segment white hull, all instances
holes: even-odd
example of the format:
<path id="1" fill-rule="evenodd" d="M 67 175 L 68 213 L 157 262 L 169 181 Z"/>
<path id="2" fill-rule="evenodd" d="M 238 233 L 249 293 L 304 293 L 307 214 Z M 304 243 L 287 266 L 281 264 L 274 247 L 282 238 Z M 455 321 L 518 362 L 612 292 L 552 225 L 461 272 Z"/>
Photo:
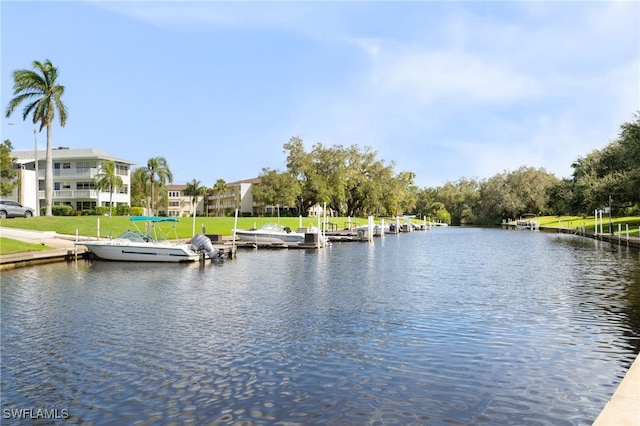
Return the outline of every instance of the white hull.
<path id="1" fill-rule="evenodd" d="M 269 232 L 258 230 L 254 231 L 248 230 L 236 230 L 236 235 L 240 240 L 248 242 L 265 243 L 295 243 L 304 242 L 304 234 L 297 233 L 293 232 L 289 233 L 283 232 Z"/>
<path id="2" fill-rule="evenodd" d="M 153 242 L 132 242 L 128 240 L 122 240 L 114 239 L 112 240 L 78 242 L 77 244 L 86 246 L 93 253 L 98 257 L 105 260 L 149 262 L 191 262 L 196 261 L 200 258 L 200 254 L 192 250 L 188 244 L 155 243 Z"/>

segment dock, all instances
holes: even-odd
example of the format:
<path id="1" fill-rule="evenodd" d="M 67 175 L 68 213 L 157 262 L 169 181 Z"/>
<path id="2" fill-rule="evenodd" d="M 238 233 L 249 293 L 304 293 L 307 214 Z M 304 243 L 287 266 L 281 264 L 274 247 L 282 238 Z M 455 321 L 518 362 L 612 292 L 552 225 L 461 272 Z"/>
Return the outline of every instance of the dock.
<path id="1" fill-rule="evenodd" d="M 528 231 L 537 231 L 549 233 L 555 233 L 570 234 L 607 242 L 621 246 L 625 246 L 635 248 L 640 248 L 640 237 L 629 236 L 625 233 L 621 232 L 614 233 L 598 232 L 587 230 L 582 227 L 575 228 L 540 226 L 537 225 L 528 227 L 519 226 L 516 222 L 505 222 L 499 225 L 504 229 L 516 229 Z"/>
<path id="2" fill-rule="evenodd" d="M 612 396 L 594 422 L 592 426 L 636 426 L 640 425 L 640 353 L 634 361 Z"/>

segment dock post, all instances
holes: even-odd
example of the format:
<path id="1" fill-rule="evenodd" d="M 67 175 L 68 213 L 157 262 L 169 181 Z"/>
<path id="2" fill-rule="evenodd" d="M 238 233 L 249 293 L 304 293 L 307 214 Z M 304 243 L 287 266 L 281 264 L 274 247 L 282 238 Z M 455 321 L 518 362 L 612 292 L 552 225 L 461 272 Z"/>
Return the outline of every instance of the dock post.
<path id="1" fill-rule="evenodd" d="M 626 238 L 627 246 L 629 246 L 629 227 L 627 223 L 626 225 Z"/>
<path id="2" fill-rule="evenodd" d="M 238 210 L 236 207 L 235 212 L 235 216 L 233 233 L 232 246 L 232 251 L 235 252 L 235 246 L 236 234 L 237 224 L 238 214 Z"/>
<path id="3" fill-rule="evenodd" d="M 621 238 L 621 224 L 618 224 L 618 244 L 620 244 Z"/>
<path id="4" fill-rule="evenodd" d="M 321 220 L 321 216 L 322 215 L 318 214 L 317 220 L 319 237 L 316 244 L 316 248 L 319 248 L 320 246 L 320 236 L 322 235 Z M 324 204 L 325 208 L 325 212 L 326 210 L 326 203 Z M 323 222 L 323 226 L 324 228 L 324 224 Z"/>

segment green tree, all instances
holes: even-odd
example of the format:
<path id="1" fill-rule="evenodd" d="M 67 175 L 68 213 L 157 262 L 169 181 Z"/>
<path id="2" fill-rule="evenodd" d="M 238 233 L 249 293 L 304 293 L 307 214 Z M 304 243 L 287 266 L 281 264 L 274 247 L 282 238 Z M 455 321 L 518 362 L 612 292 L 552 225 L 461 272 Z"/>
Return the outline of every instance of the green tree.
<path id="1" fill-rule="evenodd" d="M 6 117 L 9 118 L 17 106 L 24 102 L 28 103 L 23 107 L 22 117 L 24 121 L 32 113 L 32 123 L 40 123 L 39 131 L 46 127 L 47 131 L 45 182 L 45 216 L 52 216 L 53 180 L 53 168 L 51 143 L 52 137 L 52 126 L 54 118 L 57 111 L 61 127 L 65 127 L 67 116 L 67 110 L 62 101 L 65 87 L 57 83 L 58 70 L 48 59 L 43 63 L 36 61 L 32 62 L 35 70 L 17 70 L 13 71 L 14 91 L 14 98 L 10 100 L 9 104 L 6 110 Z"/>
<path id="2" fill-rule="evenodd" d="M 437 193 L 436 200 L 444 204 L 445 208 L 450 215 L 451 223 L 458 225 L 464 223 L 475 223 L 476 217 L 474 210 L 478 202 L 479 196 L 479 183 L 474 179 L 462 178 L 455 182 L 446 182 L 442 187 L 438 188 Z"/>
<path id="3" fill-rule="evenodd" d="M 314 190 L 312 182 L 313 178 L 313 160 L 311 155 L 305 151 L 302 140 L 298 137 L 292 137 L 288 143 L 284 144 L 284 149 L 287 153 L 286 161 L 287 171 L 296 182 L 295 188 L 296 194 L 294 203 L 300 212 L 305 212 L 317 202 L 314 194 L 318 190 Z M 281 172 L 275 171 L 263 170 L 263 175 L 265 171 L 277 174 Z M 264 177 L 261 185 L 264 185 Z"/>
<path id="4" fill-rule="evenodd" d="M 206 187 L 202 186 L 200 180 L 193 179 L 191 182 L 187 183 L 184 191 L 184 194 L 191 197 L 192 212 L 192 216 L 194 215 L 197 207 L 198 197 L 202 196 L 206 192 Z"/>
<path id="5" fill-rule="evenodd" d="M 640 111 L 634 114 L 635 121 L 622 124 L 618 140 L 622 146 L 623 158 L 623 183 L 621 198 L 625 201 L 626 206 L 630 208 L 629 214 L 636 214 L 640 213 Z"/>
<path id="6" fill-rule="evenodd" d="M 434 203 L 438 203 L 441 209 L 445 208 L 443 203 L 436 201 L 437 189 L 432 187 L 428 187 L 426 188 L 421 188 L 417 189 L 416 194 L 416 200 L 415 204 L 414 213 L 421 218 L 426 217 L 432 220 L 435 216 L 435 212 L 439 209 L 433 209 Z"/>
<path id="7" fill-rule="evenodd" d="M 537 169 L 530 167 L 523 166 L 514 171 L 506 171 L 500 174 L 496 175 L 480 184 L 479 197 L 476 209 L 479 222 L 485 224 L 497 224 L 503 219 L 514 219 L 525 213 L 545 214 L 550 211 L 549 198 L 553 188 L 559 182 L 555 176 L 547 172 L 543 168 Z"/>
<path id="8" fill-rule="evenodd" d="M 13 149 L 11 141 L 7 138 L 0 146 L 0 196 L 7 196 L 12 194 L 16 186 L 17 170 L 14 169 L 16 158 L 10 156 Z"/>
<path id="9" fill-rule="evenodd" d="M 300 138 L 294 136 L 284 147 L 287 154 L 287 173 L 299 183 L 294 186 L 297 192 L 296 197 L 300 212 L 304 212 L 317 203 L 328 203 L 329 207 L 341 215 L 352 216 L 374 214 L 400 214 L 404 211 L 412 210 L 415 206 L 417 189 L 413 187 L 414 174 L 410 172 L 394 173 L 394 163 L 387 165 L 382 161 L 377 159 L 377 153 L 369 147 L 360 148 L 357 144 L 346 148 L 341 145 L 326 147 L 319 143 L 313 146 L 311 152 L 307 153 Z"/>
<path id="10" fill-rule="evenodd" d="M 132 206 L 145 207 L 150 207 L 150 193 L 149 176 L 145 167 L 138 167 L 131 172 L 131 202 Z"/>
<path id="11" fill-rule="evenodd" d="M 151 214 L 154 215 L 155 211 L 156 200 L 164 189 L 165 191 L 167 183 L 173 183 L 173 175 L 168 165 L 167 160 L 163 157 L 154 157 L 149 159 L 147 164 L 146 171 L 149 179 L 150 189 L 150 204 Z"/>
<path id="12" fill-rule="evenodd" d="M 226 192 L 227 188 L 227 185 L 224 179 L 218 179 L 214 185 L 212 189 L 216 199 L 216 216 L 220 216 L 220 197 L 222 193 Z"/>
<path id="13" fill-rule="evenodd" d="M 298 193 L 299 195 L 298 182 L 295 177 L 291 173 L 274 170 L 264 167 L 260 175 L 261 183 L 255 186 L 253 190 L 254 199 L 258 202 L 264 203 L 267 205 L 290 206 L 295 206 Z"/>
<path id="14" fill-rule="evenodd" d="M 123 180 L 116 172 L 116 166 L 114 161 L 107 160 L 102 162 L 100 169 L 100 171 L 94 180 L 96 189 L 102 191 L 107 189 L 110 195 L 109 202 L 109 215 L 111 218 L 113 203 L 112 198 L 115 190 L 123 185 Z"/>

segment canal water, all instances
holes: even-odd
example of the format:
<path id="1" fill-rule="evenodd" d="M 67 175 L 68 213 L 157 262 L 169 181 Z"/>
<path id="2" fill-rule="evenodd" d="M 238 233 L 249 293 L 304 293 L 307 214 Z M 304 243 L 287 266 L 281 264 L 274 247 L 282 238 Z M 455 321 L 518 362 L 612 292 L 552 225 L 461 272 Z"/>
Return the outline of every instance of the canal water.
<path id="1" fill-rule="evenodd" d="M 90 261 L 52 264 L 4 272 L 1 279 L 2 424 L 53 423 L 101 425 L 122 424 L 326 425 L 449 424 L 588 425 L 597 417 L 640 349 L 640 260 L 637 251 L 571 235 L 454 227 L 376 238 L 373 243 L 339 243 L 322 250 L 239 250 L 237 258 L 220 264 L 161 265 Z"/>

